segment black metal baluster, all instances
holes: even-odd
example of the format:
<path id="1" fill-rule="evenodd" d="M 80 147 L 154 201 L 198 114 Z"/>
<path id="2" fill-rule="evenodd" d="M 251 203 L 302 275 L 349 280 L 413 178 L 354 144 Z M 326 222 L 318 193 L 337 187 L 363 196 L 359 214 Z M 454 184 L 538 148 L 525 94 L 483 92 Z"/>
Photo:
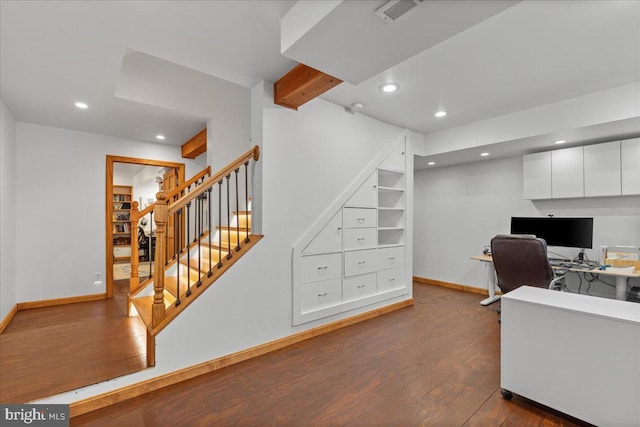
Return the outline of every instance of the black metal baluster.
<path id="1" fill-rule="evenodd" d="M 208 223 L 209 235 L 208 234 L 209 242 L 209 270 L 207 276 L 210 277 L 212 276 L 212 250 L 213 252 L 212 243 L 212 234 L 211 223 L 212 225 L 211 197 L 212 187 L 209 187 L 207 191 L 208 193 L 208 209 L 209 219 Z"/>
<path id="2" fill-rule="evenodd" d="M 231 259 L 232 257 L 231 241 L 230 222 L 230 181 L 230 174 L 226 176 L 227 203 L 227 227 L 228 249 L 227 260 Z"/>
<path id="3" fill-rule="evenodd" d="M 178 257 L 178 262 L 176 262 L 176 299 L 175 306 L 180 306 L 180 263 Z M 181 232 L 179 228 L 174 228 L 174 240 L 179 240 L 181 236 Z M 182 214 L 182 209 L 180 209 L 174 214 L 174 217 L 178 222 Z M 175 258 L 175 253 L 174 256 Z"/>
<path id="4" fill-rule="evenodd" d="M 235 174 L 235 189 L 236 195 L 235 193 L 236 205 L 236 235 L 237 245 L 235 249 L 236 251 L 240 251 L 241 247 L 240 246 L 240 236 L 239 215 L 240 215 L 239 208 L 239 203 L 238 180 L 238 176 L 239 168 L 236 168 L 234 172 Z"/>
<path id="5" fill-rule="evenodd" d="M 173 232 L 174 242 L 174 253 L 172 257 L 172 259 L 176 259 L 176 257 L 179 252 L 179 240 L 177 237 L 180 231 L 180 224 L 179 217 L 178 212 L 177 212 L 173 215 L 174 219 L 174 228 Z M 167 265 L 169 261 L 168 259 L 167 259 L 166 260 Z M 167 237 L 168 239 L 168 235 L 167 233 Z"/>
<path id="6" fill-rule="evenodd" d="M 248 170 L 249 161 L 244 162 L 245 169 L 244 167 L 245 173 L 245 218 L 246 234 L 245 243 L 248 243 L 250 241 L 249 232 L 249 222 L 248 217 L 249 213 L 248 204 L 248 175 L 247 168 Z"/>
<path id="7" fill-rule="evenodd" d="M 221 216 L 222 218 L 221 209 L 222 202 L 221 201 L 222 189 L 222 185 L 223 181 L 221 179 L 218 183 L 219 187 L 219 205 L 218 228 L 218 244 L 219 258 L 217 266 L 219 268 L 221 268 L 223 264 L 222 265 L 222 260 L 221 251 L 222 253 L 221 244 L 222 246 L 221 239 L 222 232 L 221 227 Z"/>
<path id="8" fill-rule="evenodd" d="M 187 267 L 187 290 L 186 295 L 187 297 L 191 295 L 191 288 L 190 290 L 191 285 L 190 281 L 191 271 L 191 265 L 190 267 L 191 260 L 189 248 L 190 240 L 190 212 L 191 202 L 186 203 L 186 244 L 185 251 L 186 249 Z M 179 265 L 179 259 L 178 262 Z"/>
<path id="9" fill-rule="evenodd" d="M 154 211 L 152 209 L 150 212 L 150 232 L 148 244 L 149 250 L 148 248 L 149 266 L 149 278 L 152 278 L 153 276 L 152 261 L 154 260 L 155 252 L 155 248 L 152 244 L 154 238 L 153 233 L 153 215 Z"/>
<path id="10" fill-rule="evenodd" d="M 197 246 L 198 256 L 198 281 L 196 282 L 196 286 L 200 287 L 202 283 L 201 280 L 201 244 L 202 222 L 202 204 L 203 206 L 202 197 L 202 193 L 198 197 L 200 208 L 199 212 L 198 210 L 199 219 L 196 232 L 198 244 Z"/>

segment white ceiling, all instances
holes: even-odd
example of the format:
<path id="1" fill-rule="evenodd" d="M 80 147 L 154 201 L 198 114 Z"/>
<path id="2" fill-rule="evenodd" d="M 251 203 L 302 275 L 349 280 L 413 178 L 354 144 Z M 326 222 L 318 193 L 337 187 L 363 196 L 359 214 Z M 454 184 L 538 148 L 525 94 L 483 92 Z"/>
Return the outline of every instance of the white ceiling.
<path id="1" fill-rule="evenodd" d="M 294 6 L 295 1 L 55 1 L 0 1 L 0 95 L 17 120 L 153 142 L 158 132 L 168 136 L 164 143 L 179 145 L 203 128 L 208 118 L 220 117 L 231 98 L 243 99 L 234 108 L 246 108 L 249 89 L 260 81 L 276 81 L 297 63 L 280 53 L 281 18 Z M 339 42 L 349 40 L 348 49 L 355 61 L 372 64 L 372 55 L 380 57 L 376 64 L 396 64 L 355 84 L 345 82 L 323 95 L 323 99 L 345 106 L 357 101 L 364 104 L 363 114 L 426 134 L 430 134 L 640 81 L 640 1 L 572 1 L 474 2 L 426 0 L 414 9 L 420 13 L 447 11 L 424 31 L 416 31 L 410 15 L 391 25 L 370 14 L 385 1 L 350 1 L 337 5 L 326 21 L 321 20 L 300 39 L 314 48 L 303 54 L 316 68 L 341 70 L 341 56 L 330 54 Z M 398 54 L 397 41 L 386 43 L 381 34 L 400 27 L 416 39 L 415 46 Z M 382 94 L 377 86 L 391 79 L 401 85 L 398 94 Z M 512 144 L 510 154 L 530 149 L 529 141 L 521 140 Z M 626 121 L 625 134 L 640 133 L 637 120 Z M 75 100 L 85 100 L 91 107 L 83 112 L 72 107 Z M 455 150 L 448 162 L 464 161 L 465 150 Z M 442 107 L 450 113 L 444 119 L 435 119 L 433 113 Z M 585 139 L 597 138 L 586 131 L 574 133 Z M 339 15 L 342 8 L 350 14 Z"/>

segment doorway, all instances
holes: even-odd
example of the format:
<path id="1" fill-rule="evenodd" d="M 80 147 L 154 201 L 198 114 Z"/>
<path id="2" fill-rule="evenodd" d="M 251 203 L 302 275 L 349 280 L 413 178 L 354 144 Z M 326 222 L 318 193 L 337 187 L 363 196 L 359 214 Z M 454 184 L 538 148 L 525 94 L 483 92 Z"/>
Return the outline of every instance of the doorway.
<path id="1" fill-rule="evenodd" d="M 131 245 L 138 245 L 138 224 L 130 223 L 130 210 L 134 201 L 139 201 L 138 209 L 142 210 L 147 205 L 155 201 L 155 193 L 159 191 L 167 191 L 180 185 L 185 180 L 185 164 L 181 163 L 147 159 L 106 155 L 106 192 L 105 196 L 106 252 L 106 293 L 108 298 L 112 298 L 114 294 L 114 265 L 119 262 L 130 264 L 130 257 Z M 136 187 L 133 180 L 129 180 L 125 177 L 115 175 L 118 170 L 127 171 L 128 176 L 145 169 L 153 173 L 156 178 L 142 189 L 138 186 L 140 191 L 136 195 Z M 165 183 L 166 178 L 170 178 L 170 182 Z M 133 228 L 134 233 L 130 233 Z"/>

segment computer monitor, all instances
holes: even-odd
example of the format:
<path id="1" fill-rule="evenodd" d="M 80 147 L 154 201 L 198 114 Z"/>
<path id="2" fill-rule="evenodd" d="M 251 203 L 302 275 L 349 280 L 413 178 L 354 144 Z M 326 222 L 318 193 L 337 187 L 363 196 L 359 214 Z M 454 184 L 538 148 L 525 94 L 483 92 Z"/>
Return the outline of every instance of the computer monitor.
<path id="1" fill-rule="evenodd" d="M 511 217 L 511 234 L 532 234 L 544 239 L 548 246 L 556 246 L 586 249 L 592 249 L 593 231 L 593 218 L 567 218 L 545 217 Z"/>

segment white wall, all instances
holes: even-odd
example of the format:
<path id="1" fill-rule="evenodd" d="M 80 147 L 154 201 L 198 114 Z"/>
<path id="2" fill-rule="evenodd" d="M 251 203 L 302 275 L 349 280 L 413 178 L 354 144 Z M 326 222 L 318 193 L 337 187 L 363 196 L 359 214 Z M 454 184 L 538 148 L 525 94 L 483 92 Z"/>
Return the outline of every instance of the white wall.
<path id="1" fill-rule="evenodd" d="M 414 275 L 420 277 L 482 288 L 486 287 L 484 264 L 470 260 L 469 256 L 481 254 L 484 246 L 489 245 L 491 237 L 497 234 L 509 234 L 511 216 L 581 216 L 594 217 L 594 248 L 604 245 L 640 245 L 640 197 L 616 197 L 531 201 L 523 199 L 522 156 L 508 158 L 491 160 L 455 166 L 422 170 L 415 172 L 414 251 Z M 612 297 L 616 294 L 612 287 L 595 282 L 590 289 L 591 294 Z M 559 248 L 550 248 L 554 251 L 573 258 L 578 254 L 579 249 Z M 569 287 L 577 289 L 577 275 L 569 274 Z M 598 260 L 598 249 L 585 252 L 590 259 Z M 587 287 L 584 281 L 582 291 Z"/>
<path id="2" fill-rule="evenodd" d="M 105 278 L 105 174 L 107 154 L 179 162 L 184 162 L 186 166 L 186 176 L 191 176 L 203 168 L 194 161 L 181 158 L 179 146 L 148 143 L 83 132 L 17 122 L 17 232 L 20 237 L 15 248 L 17 275 L 16 298 L 20 302 L 77 296 L 105 292 L 104 288 L 94 288 L 93 283 L 96 272 L 101 272 Z"/>
<path id="3" fill-rule="evenodd" d="M 0 242 L 0 320 L 4 319 L 16 303 L 16 254 L 15 250 L 16 244 L 16 134 L 16 122 L 12 113 L 1 99 L 0 101 L 0 233 L 1 237 Z"/>
<path id="4" fill-rule="evenodd" d="M 295 111 L 265 106 L 262 141 L 263 183 L 263 239 L 247 254 L 157 336 L 157 364 L 155 368 L 48 399 L 50 403 L 73 401 L 235 352 L 400 300 L 395 299 L 296 327 L 292 327 L 292 249 L 296 242 L 387 144 L 391 143 L 402 130 L 364 116 L 346 114 L 342 107 L 317 99 Z"/>

